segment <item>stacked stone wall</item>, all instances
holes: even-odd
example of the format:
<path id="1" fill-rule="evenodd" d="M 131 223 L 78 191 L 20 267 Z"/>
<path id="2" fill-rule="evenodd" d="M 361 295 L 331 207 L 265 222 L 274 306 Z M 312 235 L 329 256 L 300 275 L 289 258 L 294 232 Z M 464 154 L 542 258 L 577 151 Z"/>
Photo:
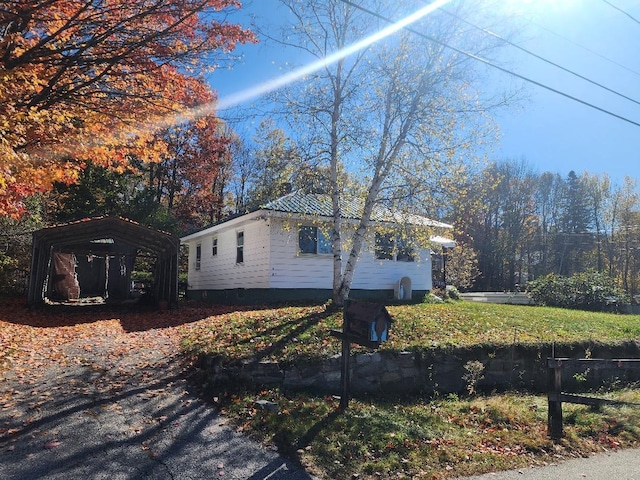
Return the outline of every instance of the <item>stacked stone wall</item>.
<path id="1" fill-rule="evenodd" d="M 548 378 L 547 357 L 582 358 L 640 358 L 640 342 L 627 342 L 615 345 L 584 343 L 556 345 L 544 344 L 517 344 L 509 346 L 480 345 L 467 348 L 436 348 L 412 352 L 396 352 L 380 350 L 354 355 L 350 358 L 351 376 L 351 392 L 356 393 L 464 393 L 472 381 L 476 391 L 493 391 L 518 390 L 539 393 L 546 392 Z M 277 362 L 246 362 L 241 365 L 226 366 L 222 357 L 205 358 L 203 364 L 211 383 L 243 382 L 261 386 L 278 386 L 293 390 L 310 390 L 333 394 L 340 393 L 341 357 L 337 355 L 323 360 L 301 362 L 291 365 L 282 365 Z M 569 391 L 595 389 L 612 385 L 626 385 L 640 381 L 638 370 L 626 369 L 623 363 L 612 367 L 587 370 L 579 366 L 563 371 L 563 388 Z M 471 380 L 469 365 L 482 363 L 481 373 Z"/>

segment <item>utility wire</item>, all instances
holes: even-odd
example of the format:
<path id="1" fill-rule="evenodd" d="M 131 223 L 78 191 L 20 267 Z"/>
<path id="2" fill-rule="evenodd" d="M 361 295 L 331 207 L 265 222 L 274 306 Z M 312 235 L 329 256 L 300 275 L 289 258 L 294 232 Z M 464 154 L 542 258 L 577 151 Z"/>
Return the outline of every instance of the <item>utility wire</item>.
<path id="1" fill-rule="evenodd" d="M 640 102 L 632 98 L 584 76 L 543 57 L 521 46 L 516 44 L 501 36 L 491 31 L 474 24 L 455 14 L 444 9 L 442 11 L 468 25 L 481 31 L 486 34 L 495 38 L 536 58 L 579 78 L 599 87 L 607 91 L 632 102 L 640 106 Z"/>
<path id="2" fill-rule="evenodd" d="M 464 51 L 428 35 L 418 31 L 411 27 L 405 25 L 404 30 L 419 36 L 423 38 L 475 60 L 508 74 L 574 101 L 628 123 L 640 127 L 640 123 L 615 113 L 559 90 L 525 76 L 502 67 L 486 59 L 472 53 Z M 395 21 L 373 11 L 356 4 L 349 0 L 339 0 L 344 3 L 388 23 L 394 24 Z"/>
<path id="3" fill-rule="evenodd" d="M 604 3 L 608 5 L 622 13 L 626 16 L 628 17 L 635 22 L 639 24 L 640 24 L 640 21 L 624 10 L 617 6 L 606 0 L 602 0 Z"/>
<path id="4" fill-rule="evenodd" d="M 530 19 L 526 19 L 529 23 L 556 36 L 561 39 L 578 47 L 594 55 L 599 57 L 604 60 L 609 62 L 638 76 L 640 76 L 640 72 L 632 69 L 620 63 L 597 52 L 558 33 L 544 26 L 537 23 Z"/>

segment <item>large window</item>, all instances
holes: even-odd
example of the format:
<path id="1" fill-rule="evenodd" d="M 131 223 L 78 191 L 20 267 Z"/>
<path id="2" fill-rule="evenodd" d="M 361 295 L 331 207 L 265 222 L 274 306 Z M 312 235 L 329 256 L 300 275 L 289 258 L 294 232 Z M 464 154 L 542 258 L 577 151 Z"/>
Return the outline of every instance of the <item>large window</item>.
<path id="1" fill-rule="evenodd" d="M 332 254 L 332 249 L 331 242 L 328 234 L 326 234 L 319 228 L 312 226 L 302 226 L 299 230 L 299 253 L 304 254 Z"/>
<path id="2" fill-rule="evenodd" d="M 392 234 L 387 234 L 375 233 L 375 255 L 376 259 L 393 260 L 394 242 Z"/>
<path id="3" fill-rule="evenodd" d="M 393 234 L 387 233 L 375 233 L 375 244 L 374 248 L 375 252 L 375 258 L 382 260 L 392 260 L 408 262 L 413 262 L 415 258 L 414 250 L 409 244 L 406 239 L 400 237 L 396 238 Z"/>
<path id="4" fill-rule="evenodd" d="M 396 260 L 399 261 L 409 262 L 413 262 L 415 258 L 414 250 L 406 239 L 402 238 L 398 238 L 396 243 L 397 245 L 396 256 Z"/>
<path id="5" fill-rule="evenodd" d="M 237 246 L 236 259 L 236 263 L 243 263 L 244 261 L 244 233 L 243 231 L 239 231 L 238 233 L 237 231 Z"/>

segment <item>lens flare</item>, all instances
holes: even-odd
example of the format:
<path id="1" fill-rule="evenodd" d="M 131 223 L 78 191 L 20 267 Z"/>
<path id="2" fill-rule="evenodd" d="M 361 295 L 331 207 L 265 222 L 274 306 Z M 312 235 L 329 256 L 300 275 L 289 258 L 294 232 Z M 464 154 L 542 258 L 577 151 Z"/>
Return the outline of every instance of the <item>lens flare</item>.
<path id="1" fill-rule="evenodd" d="M 138 137 L 148 136 L 158 131 L 195 120 L 241 104 L 296 82 L 308 75 L 320 70 L 389 36 L 425 17 L 447 4 L 452 0 L 436 0 L 406 17 L 359 41 L 324 58 L 297 69 L 287 74 L 277 77 L 255 86 L 230 95 L 213 102 L 165 116 L 159 120 L 151 121 L 136 128 L 129 128 L 114 132 L 113 137 L 125 143 Z M 39 151 L 42 157 L 46 158 L 67 156 L 74 157 L 79 145 L 73 142 L 67 142 L 61 151 L 59 147 L 55 152 L 45 149 Z M 80 141 L 84 147 L 91 146 L 100 146 L 100 140 L 84 138 Z"/>
<path id="2" fill-rule="evenodd" d="M 296 82 L 306 76 L 341 60 L 387 37 L 412 24 L 435 11 L 452 0 L 436 0 L 404 18 L 363 39 L 324 58 L 309 64 L 284 75 L 277 77 L 258 85 L 227 96 L 216 102 L 207 103 L 185 111 L 178 115 L 167 117 L 161 121 L 148 126 L 151 131 L 169 127 L 189 120 L 193 120 L 210 114 L 236 106 Z"/>

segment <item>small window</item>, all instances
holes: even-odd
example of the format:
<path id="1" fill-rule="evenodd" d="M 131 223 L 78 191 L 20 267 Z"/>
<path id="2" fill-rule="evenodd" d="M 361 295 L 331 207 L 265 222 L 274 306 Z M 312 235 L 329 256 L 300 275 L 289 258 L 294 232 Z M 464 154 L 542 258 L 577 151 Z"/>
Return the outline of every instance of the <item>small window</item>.
<path id="1" fill-rule="evenodd" d="M 239 231 L 238 233 L 237 231 L 237 244 L 236 263 L 240 264 L 244 262 L 244 233 L 243 231 Z"/>
<path id="2" fill-rule="evenodd" d="M 217 256 L 218 252 L 218 238 L 216 237 L 215 236 L 212 240 L 212 256 Z"/>
<path id="3" fill-rule="evenodd" d="M 302 226 L 299 230 L 299 253 L 304 254 L 332 254 L 332 247 L 329 235 L 325 235 L 322 230 L 312 226 Z"/>
<path id="4" fill-rule="evenodd" d="M 195 270 L 200 270 L 201 264 L 201 255 L 202 251 L 201 244 L 197 244 L 196 247 L 196 255 L 195 266 Z"/>
<path id="5" fill-rule="evenodd" d="M 383 260 L 393 260 L 394 241 L 392 234 L 385 234 L 375 233 L 375 258 Z"/>

